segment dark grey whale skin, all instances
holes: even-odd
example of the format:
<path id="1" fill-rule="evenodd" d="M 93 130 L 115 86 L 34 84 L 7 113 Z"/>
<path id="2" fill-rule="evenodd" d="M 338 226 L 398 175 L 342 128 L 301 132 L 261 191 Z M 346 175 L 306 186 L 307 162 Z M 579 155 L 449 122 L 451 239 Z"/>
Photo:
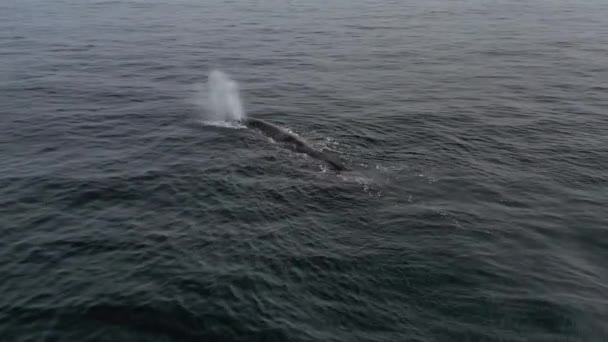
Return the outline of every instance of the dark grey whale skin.
<path id="1" fill-rule="evenodd" d="M 294 151 L 307 154 L 312 157 L 325 162 L 337 171 L 342 171 L 347 170 L 345 166 L 338 158 L 314 148 L 298 136 L 277 125 L 260 119 L 251 118 L 247 118 L 240 121 L 247 127 L 256 129 L 276 141 L 287 143 Z"/>

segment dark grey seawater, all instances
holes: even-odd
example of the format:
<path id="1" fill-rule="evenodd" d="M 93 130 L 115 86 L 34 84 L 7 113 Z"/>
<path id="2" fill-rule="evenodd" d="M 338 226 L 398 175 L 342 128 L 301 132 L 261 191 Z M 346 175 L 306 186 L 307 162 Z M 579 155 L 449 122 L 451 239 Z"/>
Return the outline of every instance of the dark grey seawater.
<path id="1" fill-rule="evenodd" d="M 3 0 L 0 9 L 0 341 L 608 341 L 608 2 L 599 0 L 346 1 L 92 0 Z M 319 147 L 336 149 L 351 171 L 337 174 L 315 160 L 290 151 L 251 130 L 202 125 L 205 110 L 197 105 L 197 91 L 213 69 L 224 70 L 239 82 L 247 114 L 286 126 Z"/>

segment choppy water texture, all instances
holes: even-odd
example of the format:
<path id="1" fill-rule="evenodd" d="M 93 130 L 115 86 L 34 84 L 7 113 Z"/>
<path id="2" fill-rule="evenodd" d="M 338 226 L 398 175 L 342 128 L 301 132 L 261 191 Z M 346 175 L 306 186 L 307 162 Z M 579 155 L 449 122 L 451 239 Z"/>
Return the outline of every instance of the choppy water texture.
<path id="1" fill-rule="evenodd" d="M 0 334 L 2 341 L 606 341 L 608 337 L 608 178 L 608 4 L 604 1 L 445 1 L 280 1 L 156 0 L 142 1 L 10 0 L 0 3 Z M 252 130 L 202 125 L 205 109 L 199 105 L 199 91 L 213 69 L 224 70 L 239 82 L 247 114 L 286 126 L 316 146 L 335 150 L 352 170 L 338 175 L 317 161 L 284 148 Z"/>

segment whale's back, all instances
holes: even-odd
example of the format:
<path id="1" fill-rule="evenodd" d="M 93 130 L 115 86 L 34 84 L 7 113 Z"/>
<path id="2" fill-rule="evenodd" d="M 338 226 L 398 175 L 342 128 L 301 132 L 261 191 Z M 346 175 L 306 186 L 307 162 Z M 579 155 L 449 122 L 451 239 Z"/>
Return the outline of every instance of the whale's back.
<path id="1" fill-rule="evenodd" d="M 346 169 L 346 168 L 339 158 L 326 152 L 320 151 L 314 148 L 309 144 L 297 135 L 277 125 L 263 120 L 251 118 L 247 118 L 242 122 L 248 127 L 257 129 L 274 140 L 290 144 L 295 151 L 307 154 L 314 158 L 324 161 L 340 172 Z"/>

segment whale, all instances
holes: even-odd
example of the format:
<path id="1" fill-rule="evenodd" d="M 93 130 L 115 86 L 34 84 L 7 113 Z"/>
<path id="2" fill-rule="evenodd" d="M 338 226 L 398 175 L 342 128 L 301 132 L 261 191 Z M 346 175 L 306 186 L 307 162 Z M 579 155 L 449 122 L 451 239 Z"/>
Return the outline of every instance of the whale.
<path id="1" fill-rule="evenodd" d="M 297 135 L 280 126 L 267 121 L 255 118 L 243 118 L 240 123 L 249 128 L 257 130 L 275 141 L 284 143 L 292 149 L 293 151 L 306 154 L 313 158 L 324 162 L 337 171 L 343 171 L 347 170 L 346 166 L 342 163 L 338 157 L 324 151 L 319 150 L 313 147 L 303 139 Z"/>

